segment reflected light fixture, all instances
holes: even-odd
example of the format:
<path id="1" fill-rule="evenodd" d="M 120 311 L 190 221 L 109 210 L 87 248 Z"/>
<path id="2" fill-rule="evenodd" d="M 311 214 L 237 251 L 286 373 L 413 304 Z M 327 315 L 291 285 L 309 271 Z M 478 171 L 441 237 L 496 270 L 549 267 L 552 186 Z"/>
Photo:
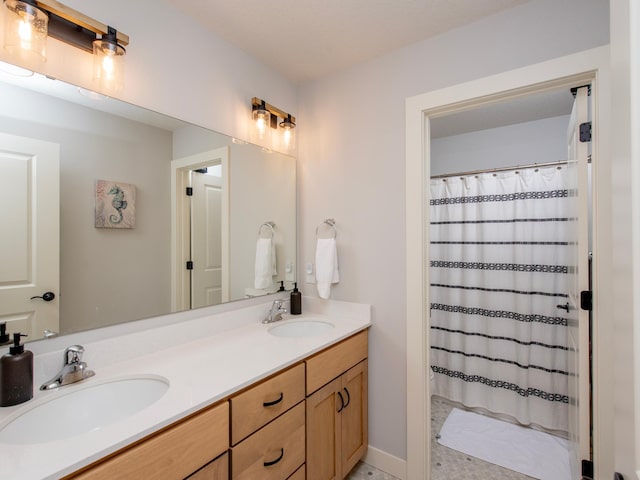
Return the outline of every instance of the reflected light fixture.
<path id="1" fill-rule="evenodd" d="M 101 89 L 112 91 L 121 89 L 123 82 L 123 59 L 126 52 L 124 48 L 129 42 L 129 37 L 113 28 L 66 6 L 55 0 L 4 0 L 5 34 L 4 45 L 19 60 L 28 65 L 33 65 L 46 60 L 46 40 L 48 36 L 73 46 L 94 54 L 94 79 L 98 82 Z"/>
<path id="2" fill-rule="evenodd" d="M 295 117 L 288 113 L 258 98 L 252 97 L 252 121 L 251 140 L 263 146 L 268 147 L 281 152 L 291 154 L 295 152 Z M 282 122 L 277 122 L 280 117 Z"/>
<path id="3" fill-rule="evenodd" d="M 29 0 L 4 0 L 5 9 L 4 16 L 4 44 L 6 49 L 18 56 L 24 61 L 30 63 L 40 63 L 46 61 L 46 43 L 49 18 L 46 12 L 38 7 L 35 1 Z"/>

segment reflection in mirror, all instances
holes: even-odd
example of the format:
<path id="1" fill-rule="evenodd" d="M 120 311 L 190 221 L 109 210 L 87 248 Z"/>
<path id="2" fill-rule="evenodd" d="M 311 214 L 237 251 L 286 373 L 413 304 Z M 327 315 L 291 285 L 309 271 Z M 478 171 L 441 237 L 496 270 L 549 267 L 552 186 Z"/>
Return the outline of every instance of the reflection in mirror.
<path id="1" fill-rule="evenodd" d="M 0 253 L 0 322 L 7 322 L 7 331 L 28 333 L 31 340 L 43 338 L 45 330 L 65 334 L 275 292 L 283 280 L 288 290 L 295 280 L 296 240 L 295 158 L 231 139 L 224 135 L 115 100 L 95 95 L 81 95 L 75 87 L 39 76 L 21 78 L 0 75 L 0 195 L 4 209 Z M 100 212 L 115 221 L 111 225 L 102 218 L 99 229 L 96 218 Z M 45 301 L 44 292 L 52 292 L 55 298 Z M 272 222 L 273 232 L 261 226 Z"/>

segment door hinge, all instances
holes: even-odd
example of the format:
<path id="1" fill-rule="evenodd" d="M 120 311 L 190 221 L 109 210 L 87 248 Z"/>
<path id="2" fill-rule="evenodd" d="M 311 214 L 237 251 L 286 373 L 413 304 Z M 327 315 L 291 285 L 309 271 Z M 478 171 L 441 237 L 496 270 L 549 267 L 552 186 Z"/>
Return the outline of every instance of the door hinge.
<path id="1" fill-rule="evenodd" d="M 580 306 L 582 310 L 591 311 L 592 311 L 593 305 L 593 292 L 591 291 L 581 291 L 580 294 Z"/>
<path id="2" fill-rule="evenodd" d="M 593 480 L 594 470 L 594 465 L 592 461 L 590 460 L 585 460 L 583 459 L 581 463 L 582 463 L 582 480 Z"/>
<path id="3" fill-rule="evenodd" d="M 187 261 L 186 264 L 186 269 L 189 270 L 193 270 L 193 261 Z"/>
<path id="4" fill-rule="evenodd" d="M 189 196 L 193 196 L 193 188 L 191 187 L 186 187 L 186 195 Z"/>
<path id="5" fill-rule="evenodd" d="M 581 123 L 579 127 L 579 140 L 584 143 L 586 142 L 590 142 L 592 138 L 592 123 L 590 122 L 584 122 L 586 123 Z"/>

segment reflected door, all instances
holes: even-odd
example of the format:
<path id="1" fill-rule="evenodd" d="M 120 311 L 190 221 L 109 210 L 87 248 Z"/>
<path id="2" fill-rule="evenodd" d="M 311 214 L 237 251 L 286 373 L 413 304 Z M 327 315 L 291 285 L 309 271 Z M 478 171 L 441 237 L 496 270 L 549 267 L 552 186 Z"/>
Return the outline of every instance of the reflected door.
<path id="1" fill-rule="evenodd" d="M 223 301 L 222 294 L 222 178 L 197 171 L 192 171 L 191 176 L 191 184 L 193 191 L 191 202 L 191 237 L 193 268 L 191 275 L 192 308 L 196 308 L 218 304 Z"/>
<path id="2" fill-rule="evenodd" d="M 19 332 L 29 335 L 30 339 L 43 338 L 45 330 L 59 332 L 59 145 L 29 138 L 4 134 L 0 134 L 0 220 L 2 227 L 0 238 L 0 322 L 7 322 L 7 332 Z"/>

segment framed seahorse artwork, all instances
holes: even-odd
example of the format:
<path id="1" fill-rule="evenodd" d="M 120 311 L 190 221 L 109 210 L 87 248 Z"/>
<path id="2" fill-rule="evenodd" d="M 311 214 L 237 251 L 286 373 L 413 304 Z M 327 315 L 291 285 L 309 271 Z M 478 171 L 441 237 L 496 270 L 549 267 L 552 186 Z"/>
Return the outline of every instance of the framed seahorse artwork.
<path id="1" fill-rule="evenodd" d="M 133 184 L 102 180 L 96 180 L 96 186 L 95 209 L 95 228 L 117 228 L 130 229 L 135 228 L 135 221 L 136 217 L 135 212 L 136 188 Z"/>

